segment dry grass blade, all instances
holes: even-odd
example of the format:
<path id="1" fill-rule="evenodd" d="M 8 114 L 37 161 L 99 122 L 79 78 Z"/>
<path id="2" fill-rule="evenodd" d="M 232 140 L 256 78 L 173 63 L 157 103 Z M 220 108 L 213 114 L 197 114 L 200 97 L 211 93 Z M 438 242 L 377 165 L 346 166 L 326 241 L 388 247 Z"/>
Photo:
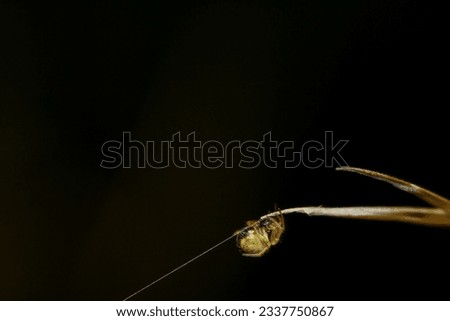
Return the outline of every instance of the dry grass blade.
<path id="1" fill-rule="evenodd" d="M 286 209 L 268 214 L 260 218 L 275 216 L 281 213 L 284 215 L 294 213 L 299 213 L 311 216 L 328 216 L 346 218 L 372 220 L 391 221 L 410 223 L 429 226 L 446 227 L 450 227 L 450 200 L 419 186 L 398 178 L 370 170 L 352 167 L 340 167 L 335 170 L 358 173 L 390 184 L 401 190 L 412 194 L 423 200 L 434 207 L 381 206 L 345 207 L 301 207 Z"/>
<path id="2" fill-rule="evenodd" d="M 340 167 L 335 170 L 341 171 L 345 171 L 352 172 L 367 176 L 381 181 L 386 182 L 394 186 L 399 189 L 412 194 L 423 200 L 434 207 L 439 208 L 443 210 L 450 216 L 450 200 L 447 199 L 437 194 L 426 189 L 406 181 L 384 174 L 370 170 L 345 166 L 347 167 Z"/>

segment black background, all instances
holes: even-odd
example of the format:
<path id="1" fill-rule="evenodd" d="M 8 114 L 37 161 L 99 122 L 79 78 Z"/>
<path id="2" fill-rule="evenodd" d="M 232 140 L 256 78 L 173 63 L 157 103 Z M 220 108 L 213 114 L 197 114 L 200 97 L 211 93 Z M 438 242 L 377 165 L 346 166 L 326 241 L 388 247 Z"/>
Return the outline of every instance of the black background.
<path id="1" fill-rule="evenodd" d="M 257 140 L 270 130 L 274 139 L 294 141 L 299 144 L 313 139 L 323 141 L 324 131 L 333 131 L 336 139 L 349 139 L 342 153 L 348 164 L 392 174 L 448 196 L 448 137 L 446 67 L 448 55 L 444 48 L 448 37 L 439 5 L 428 1 L 127 1 L 78 3 L 0 2 L 0 127 L 1 131 L 0 298 L 6 300 L 120 300 L 233 233 L 249 219 L 255 219 L 272 209 L 275 203 L 282 208 L 298 206 L 423 205 L 419 200 L 380 182 L 327 168 L 268 169 L 262 166 L 255 169 L 100 169 L 102 143 L 112 139 L 120 140 L 123 131 L 130 131 L 136 140 L 166 140 L 179 131 L 184 134 L 195 131 L 198 140 Z M 232 240 L 140 294 L 136 299 L 158 300 L 335 300 L 450 299 L 448 270 L 447 259 L 450 231 L 399 224 L 290 216 L 281 243 L 260 259 L 242 257 Z"/>

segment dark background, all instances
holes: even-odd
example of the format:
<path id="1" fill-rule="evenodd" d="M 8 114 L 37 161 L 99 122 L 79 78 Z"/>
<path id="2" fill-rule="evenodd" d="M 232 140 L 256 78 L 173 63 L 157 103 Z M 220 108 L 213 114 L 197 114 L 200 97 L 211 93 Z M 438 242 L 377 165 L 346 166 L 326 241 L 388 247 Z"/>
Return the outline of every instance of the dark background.
<path id="1" fill-rule="evenodd" d="M 448 172 L 448 121 L 444 111 L 448 103 L 445 43 L 448 37 L 439 5 L 429 1 L 132 1 L 69 3 L 0 1 L 0 127 L 1 133 L 0 300 L 120 300 L 231 234 L 248 220 L 258 218 L 276 205 L 282 208 L 313 205 L 336 206 L 371 205 L 424 205 L 420 201 L 388 185 L 349 173 L 335 172 L 332 168 L 258 169 L 101 169 L 101 146 L 105 140 L 120 139 L 123 131 L 130 131 L 135 140 L 166 140 L 179 130 L 184 134 L 195 131 L 199 140 L 257 140 L 270 130 L 274 139 L 296 141 L 323 140 L 325 131 L 333 131 L 336 138 L 350 140 L 342 154 L 348 164 L 396 175 L 449 197 Z M 450 231 L 390 223 L 290 216 L 281 243 L 260 259 L 242 257 L 232 240 L 136 297 L 148 300 L 393 300 L 450 299 L 447 261 Z"/>

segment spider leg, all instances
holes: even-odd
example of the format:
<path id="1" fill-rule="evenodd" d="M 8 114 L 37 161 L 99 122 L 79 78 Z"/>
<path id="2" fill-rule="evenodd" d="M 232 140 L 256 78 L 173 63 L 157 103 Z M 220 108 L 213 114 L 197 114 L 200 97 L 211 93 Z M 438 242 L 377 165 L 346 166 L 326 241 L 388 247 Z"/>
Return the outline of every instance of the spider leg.
<path id="1" fill-rule="evenodd" d="M 268 247 L 264 249 L 260 252 L 256 253 L 242 253 L 243 256 L 248 257 L 260 257 L 264 255 L 269 249 L 269 247 Z"/>
<path id="2" fill-rule="evenodd" d="M 282 214 L 280 214 L 277 216 L 270 217 L 272 224 L 277 228 L 272 228 L 270 232 L 270 241 L 271 245 L 274 245 L 278 243 L 282 234 L 283 234 L 285 227 L 284 218 Z"/>

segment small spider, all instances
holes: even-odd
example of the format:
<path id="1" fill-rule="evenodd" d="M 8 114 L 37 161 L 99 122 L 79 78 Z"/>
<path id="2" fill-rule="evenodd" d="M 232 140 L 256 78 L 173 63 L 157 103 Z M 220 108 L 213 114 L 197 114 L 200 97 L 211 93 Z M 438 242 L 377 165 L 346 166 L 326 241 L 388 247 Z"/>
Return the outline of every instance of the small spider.
<path id="1" fill-rule="evenodd" d="M 269 250 L 272 245 L 276 245 L 279 241 L 281 236 L 285 229 L 285 224 L 283 215 L 281 212 L 261 217 L 260 220 L 248 221 L 246 227 L 240 230 L 235 233 L 237 245 L 241 251 L 243 256 L 254 257 L 260 257 Z"/>

